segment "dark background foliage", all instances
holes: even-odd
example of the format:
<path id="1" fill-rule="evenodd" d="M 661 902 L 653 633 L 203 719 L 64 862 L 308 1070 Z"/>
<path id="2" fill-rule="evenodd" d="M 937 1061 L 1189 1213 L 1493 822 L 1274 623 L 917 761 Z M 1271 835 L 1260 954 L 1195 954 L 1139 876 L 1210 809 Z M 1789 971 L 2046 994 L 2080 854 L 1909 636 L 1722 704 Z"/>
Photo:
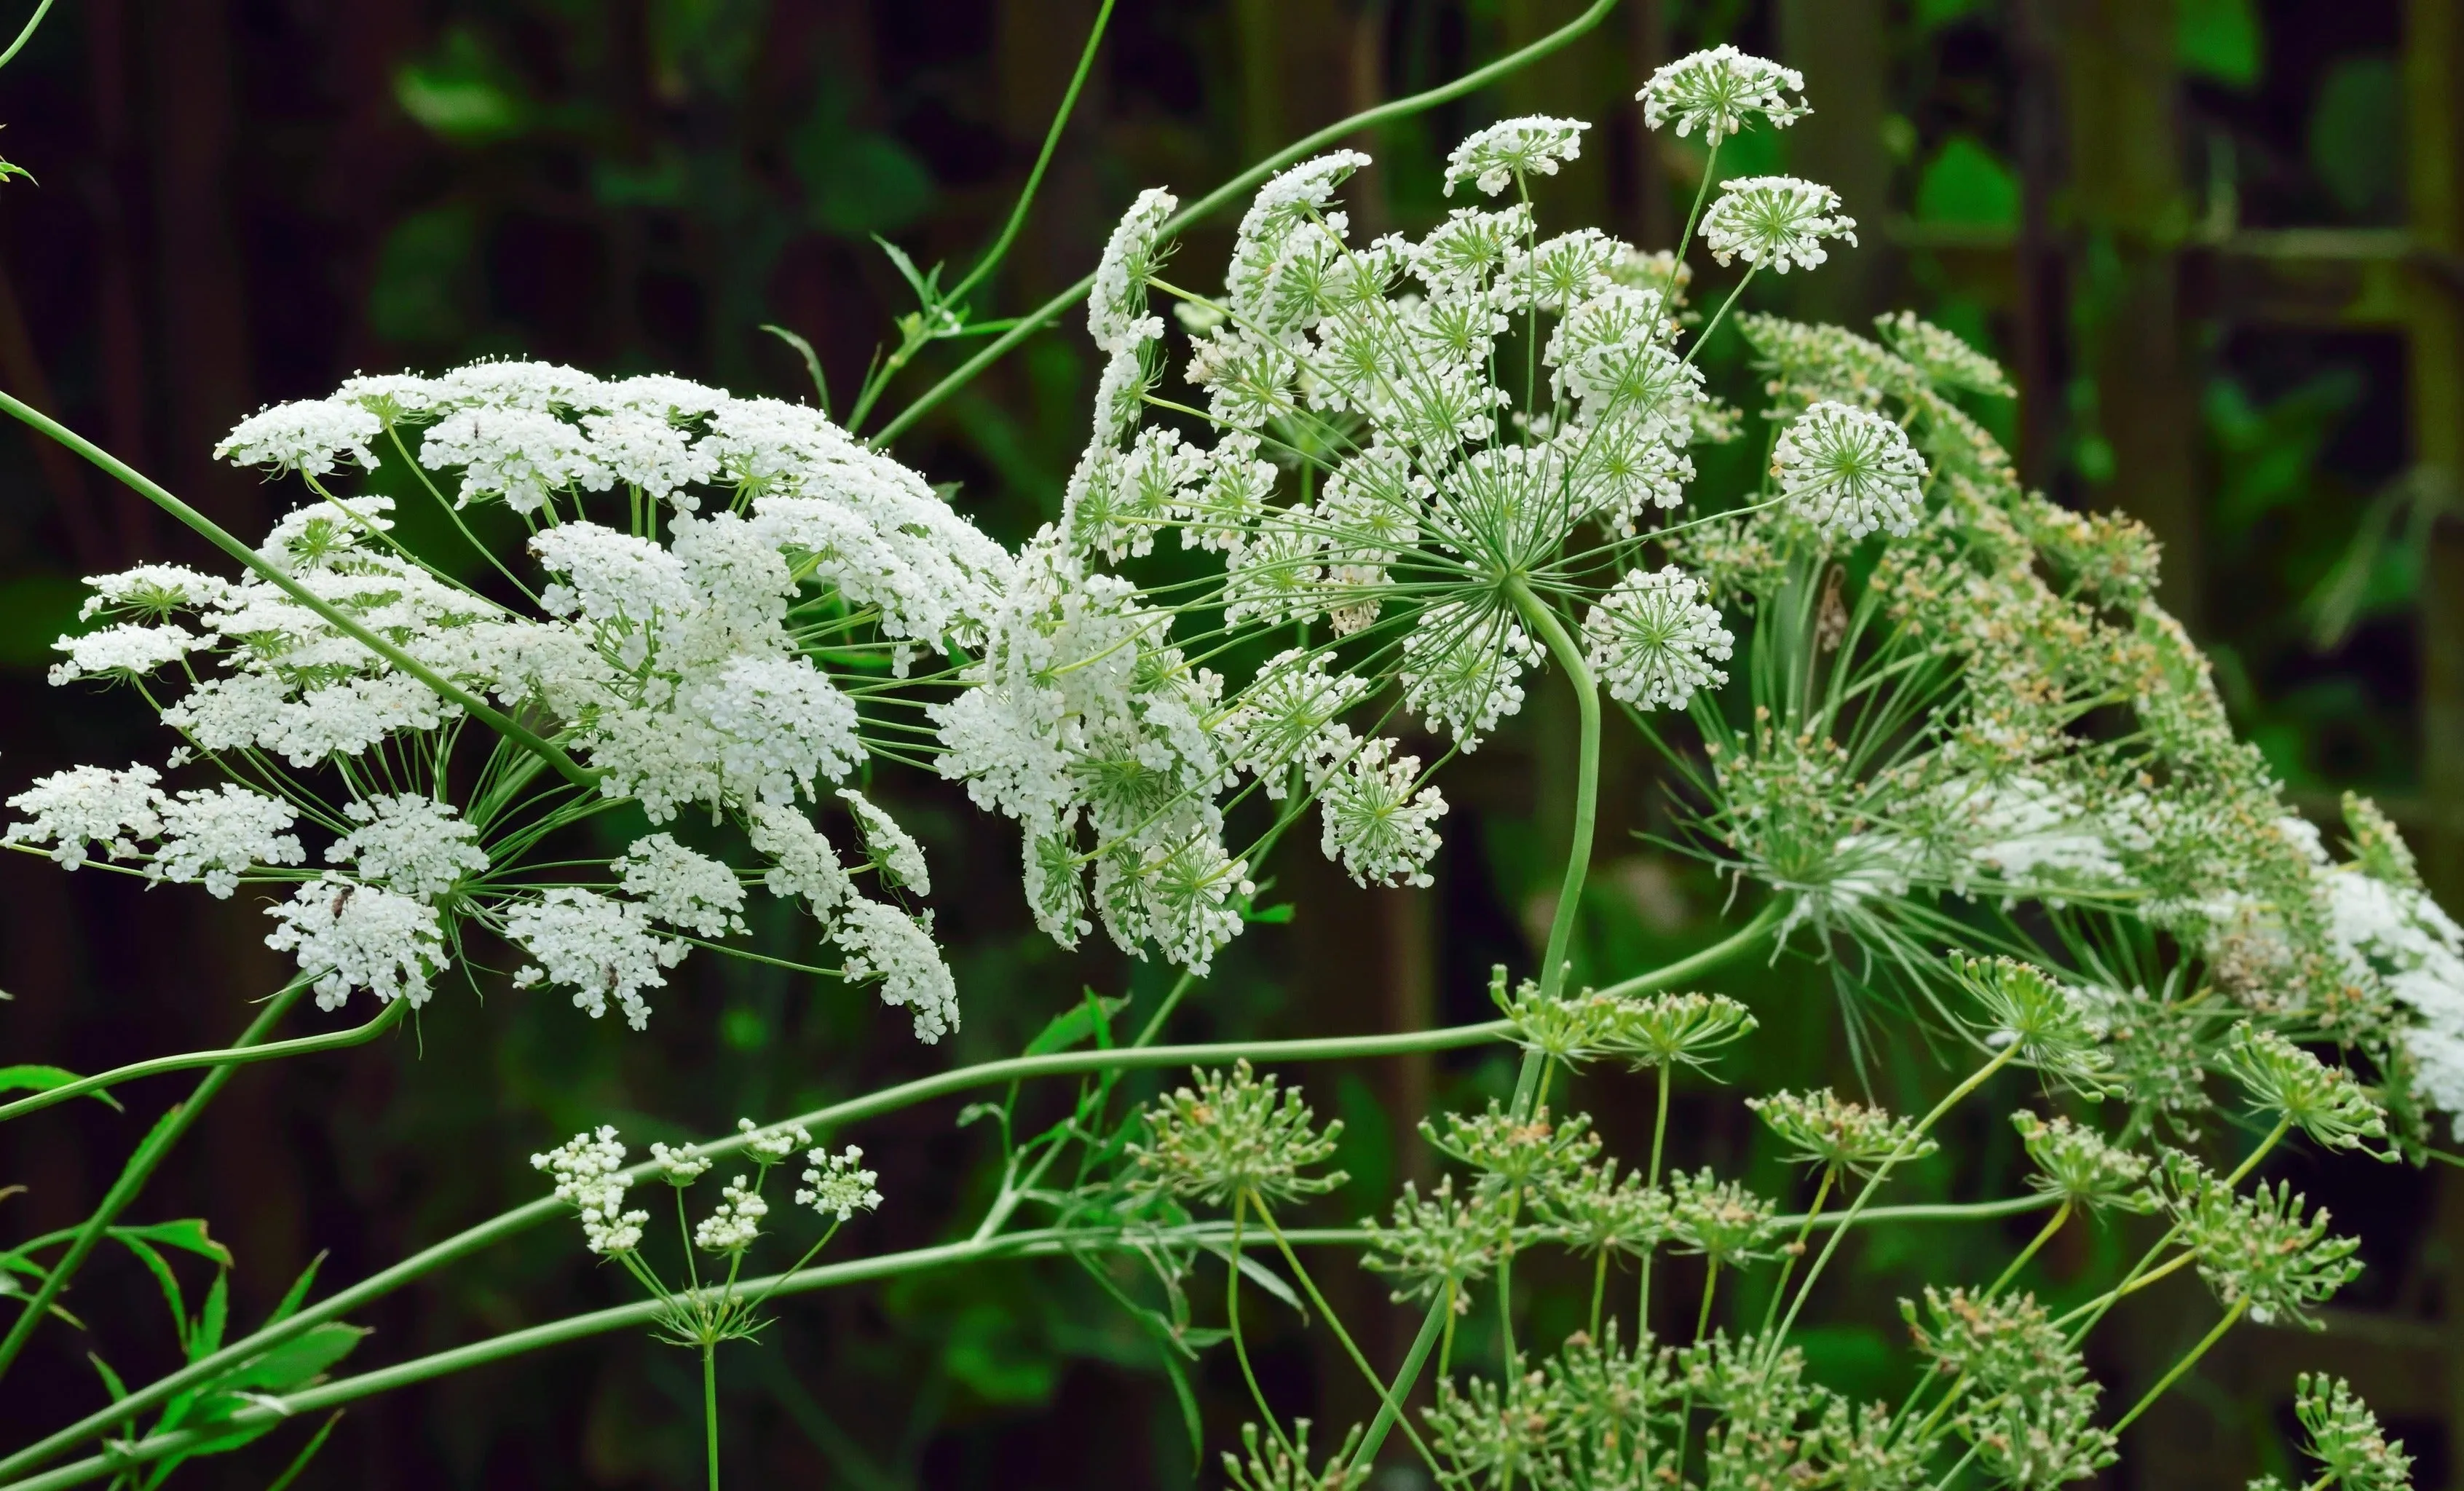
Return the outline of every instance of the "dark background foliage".
<path id="1" fill-rule="evenodd" d="M 2354 785 L 2390 800 L 2454 897 L 2460 631 L 2440 611 L 2459 378 L 2453 121 L 2439 109 L 2445 0 L 1630 0 L 1576 47 L 1504 85 L 1362 140 L 1382 163 L 1350 195 L 1370 231 L 1432 221 L 1443 148 L 1468 127 L 1535 109 L 1598 121 L 1586 162 L 1550 186 L 1549 211 L 1666 244 L 1701 157 L 1640 130 L 1629 96 L 1657 61 L 1723 39 L 1802 66 L 1818 118 L 1785 137 L 1747 136 L 1724 168 L 1787 167 L 1837 185 L 1866 231 L 1819 276 L 1756 288 L 1766 307 L 1851 320 L 1911 304 L 2010 361 L 2025 391 L 2004 423 L 2032 477 L 2073 502 L 2125 505 L 2167 537 L 2168 598 L 2211 650 L 2235 713 L 2309 808 Z M 873 234 L 926 263 L 969 264 L 1007 212 L 1094 14 L 1091 0 L 78 0 L 0 78 L 1 152 L 35 176 L 0 188 L 0 384 L 58 413 L 248 535 L 290 497 L 208 457 L 229 425 L 265 401 L 320 394 L 345 374 L 519 352 L 609 372 L 665 369 L 787 398 L 813 394 L 801 361 L 762 322 L 810 338 L 841 407 L 912 297 Z M 934 782 L 885 784 L 935 855 L 967 1026 L 943 1048 L 919 1048 L 863 995 L 699 958 L 642 1036 L 492 985 L 444 988 L 416 1028 L 370 1048 L 241 1074 L 131 1215 L 204 1217 L 236 1254 L 235 1316 L 253 1322 L 314 1255 L 342 1282 L 538 1193 L 524 1156 L 584 1125 L 617 1121 L 637 1143 L 706 1133 L 1018 1045 L 1088 989 L 1155 999 L 1160 978 L 1101 947 L 1067 955 L 1034 935 L 1016 899 L 1012 841 Z M 1151 1345 L 1067 1264 L 1016 1262 L 802 1298 L 724 1365 L 730 1462 L 739 1484 L 1181 1485 L 1190 1451 Z M 978 298 L 981 317 L 1022 313 L 1089 269 L 1112 216 L 1145 184 L 1197 193 L 1298 133 L 1470 67 L 1572 16 L 1569 0 L 1125 0 L 1023 237 Z M 1529 966 L 1543 921 L 1572 711 L 1544 684 L 1513 732 L 1456 770 L 1440 884 L 1428 892 L 1356 892 L 1299 843 L 1261 903 L 1301 910 L 1251 930 L 1174 1024 L 1177 1039 L 1407 1028 L 1481 1017 L 1489 965 Z M 2445 1176 L 2292 1163 L 2285 1170 L 2365 1233 L 2371 1268 L 2323 1338 L 2245 1334 L 2132 1436 L 2116 1485 L 2228 1487 L 2277 1464 L 2295 1364 L 2352 1371 L 2445 1486 L 2464 1366 L 2446 1302 L 2464 1202 Z M 256 910 L 9 856 L 0 869 L 0 1059 L 97 1067 L 226 1042 L 283 974 Z M 355 1406 L 301 1485 L 688 1485 L 697 1477 L 696 1384 L 685 1354 L 609 1335 Z M 162 741 L 125 696 L 53 693 L 40 675 L 84 575 L 152 558 L 202 559 L 194 539 L 54 448 L 0 433 L 0 736 L 9 785 L 70 762 L 155 757 Z M 1094 362 L 1072 316 L 931 413 L 896 448 L 1005 538 L 1050 515 L 1082 436 Z M 506 1244 L 384 1303 L 355 1366 L 396 1360 L 625 1297 L 561 1226 Z M 1667 794 L 1626 746 L 1614 758 L 1585 968 L 1629 971 L 1711 936 L 1721 890 L 1640 835 L 1668 826 Z M 89 1348 L 136 1378 L 175 1362 L 152 1285 L 130 1257 L 103 1255 L 69 1296 L 87 1331 L 48 1330 L 0 1401 L 10 1438 L 101 1402 Z M 1429 1160 L 1399 1116 L 1498 1088 L 1495 1059 L 1311 1069 L 1312 1099 L 1350 1126 L 1331 1218 L 1357 1217 Z M 183 1089 L 176 1079 L 129 1089 L 126 1113 L 85 1102 L 0 1131 L 9 1238 L 80 1219 L 143 1127 Z M 1873 1392 L 1900 1383 L 1893 1299 L 1925 1279 L 1974 1278 L 2015 1236 L 1908 1231 L 1862 1251 L 1809 1346 L 1820 1375 Z M 890 1250 L 963 1233 L 987 1186 L 987 1140 L 946 1103 L 857 1132 L 891 1198 L 844 1247 Z M 1749 1088 L 1856 1076 L 1829 968 L 1793 962 L 1722 976 L 1765 1020 L 1727 1075 Z M 1261 1315 L 1269 1393 L 1335 1423 L 1369 1407 L 1322 1341 Z M 1790 1187 L 1732 1098 L 1707 1083 L 1679 1093 L 1678 1158 Z M 2131 1393 L 2211 1318 L 2189 1286 L 2127 1311 L 2095 1365 Z M 2009 1131 L 1988 1114 L 1911 1191 L 1968 1195 L 2008 1166 Z M 1375 1357 L 1391 1361 L 1411 1325 L 1373 1283 L 1330 1272 Z M 1576 1093 L 1629 1152 L 1647 1131 L 1646 1086 L 1595 1076 Z M 305 1431 L 179 1473 L 183 1482 L 264 1485 Z M 2117 1237 L 2071 1233 L 2037 1267 L 2044 1288 L 2109 1264 Z M 1242 1401 L 1215 1360 L 1200 1380 L 1211 1441 L 1230 1443 Z M 1864 1074 L 1886 1098 L 1931 1059 L 1888 1041 Z M 1543 1326 L 1577 1319 L 1583 1280 L 1541 1279 L 1533 1307 Z M 935 348 L 891 387 L 894 411 L 956 362 Z M 1229 241 L 1217 221 L 1181 251 L 1200 277 Z M 1733 338 L 1705 354 L 1738 379 Z"/>

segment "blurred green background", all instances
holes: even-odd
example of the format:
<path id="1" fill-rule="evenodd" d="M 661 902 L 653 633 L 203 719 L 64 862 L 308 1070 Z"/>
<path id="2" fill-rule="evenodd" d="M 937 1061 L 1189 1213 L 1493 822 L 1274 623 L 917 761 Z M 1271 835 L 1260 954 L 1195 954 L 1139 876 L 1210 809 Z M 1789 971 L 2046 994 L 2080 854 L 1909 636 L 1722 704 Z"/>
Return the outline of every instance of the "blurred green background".
<path id="1" fill-rule="evenodd" d="M 2128 508 L 2166 539 L 2167 599 L 2211 652 L 2233 710 L 2308 810 L 2359 787 L 2391 806 L 2455 907 L 2464 861 L 2464 545 L 2452 472 L 2464 463 L 2464 164 L 2453 99 L 2464 25 L 2448 0 L 1627 0 L 1581 42 L 1496 88 L 1360 139 L 1381 164 L 1346 190 L 1358 230 L 1419 229 L 1441 214 L 1439 163 L 1468 128 L 1535 110 L 1595 120 L 1585 159 L 1542 195 L 1543 220 L 1667 245 L 1702 170 L 1701 151 L 1642 131 L 1630 96 L 1660 61 L 1723 40 L 1802 68 L 1815 119 L 1730 146 L 1723 173 L 1789 169 L 1836 186 L 1863 233 L 1818 274 L 1757 284 L 1763 308 L 1851 322 L 1910 305 L 2005 359 L 2024 394 L 1998 421 L 2031 478 L 2069 502 Z M 293 498 L 209 460 L 214 439 L 264 401 L 322 394 L 342 375 L 518 352 L 611 373 L 661 369 L 796 399 L 813 385 L 768 321 L 808 338 L 842 402 L 913 298 L 873 235 L 957 272 L 992 238 L 1026 171 L 1095 12 L 1089 0 L 78 0 L 0 78 L 0 152 L 34 175 L 0 189 L 0 383 L 101 440 L 245 535 Z M 586 1124 L 674 1140 L 1018 1046 L 1086 989 L 1155 999 L 1160 976 L 1095 943 L 1066 954 L 1035 935 L 1018 901 L 1010 833 L 923 780 L 884 786 L 935 856 L 967 1024 L 944 1048 L 920 1049 L 863 994 L 698 958 L 642 1036 L 503 989 L 443 989 L 413 1037 L 239 1077 L 134 1215 L 206 1217 L 237 1255 L 236 1311 L 251 1319 L 320 1250 L 329 1283 L 357 1277 L 538 1192 L 524 1156 Z M 881 1487 L 1186 1485 L 1191 1452 L 1151 1343 L 1068 1264 L 1016 1262 L 795 1300 L 764 1341 L 723 1359 L 730 1461 L 738 1483 Z M 978 296 L 979 317 L 1018 315 L 1088 271 L 1115 213 L 1148 184 L 1194 196 L 1295 135 L 1478 65 L 1573 16 L 1571 0 L 1125 0 L 1020 243 Z M 1400 1029 L 1482 1018 L 1489 965 L 1529 966 L 1564 819 L 1572 707 L 1546 684 L 1507 735 L 1452 769 L 1441 882 L 1430 891 L 1355 891 L 1296 833 L 1254 926 L 1176 1020 L 1177 1039 Z M 2450 1424 L 2464 1426 L 2464 1195 L 2447 1175 L 2308 1165 L 2282 1168 L 2365 1236 L 2370 1270 L 2320 1338 L 2249 1330 L 2130 1436 L 2111 1485 L 2227 1488 L 2280 1464 L 2296 1367 L 2346 1371 L 2413 1447 L 2425 1488 L 2455 1484 Z M 246 899 L 222 904 L 10 856 L 0 869 L 0 1058 L 93 1068 L 227 1040 L 283 972 Z M 302 1486 L 685 1486 L 697 1476 L 697 1383 L 685 1354 L 609 1336 L 354 1406 Z M 0 431 L 0 744 L 8 785 L 71 762 L 158 758 L 165 743 L 127 697 L 54 694 L 40 675 L 87 574 L 200 548 L 64 453 Z M 1005 539 L 1052 515 L 1083 436 L 1096 364 L 1074 313 L 904 434 L 895 449 Z M 1708 940 L 1724 891 L 1646 837 L 1672 822 L 1666 789 L 1628 740 L 1614 749 L 1584 967 L 1626 972 Z M 354 1367 L 398 1359 L 626 1296 L 552 1228 L 388 1300 Z M 1350 1220 L 1431 1167 L 1401 1115 L 1477 1098 L 1507 1080 L 1498 1058 L 1310 1068 L 1311 1098 L 1345 1120 L 1349 1185 L 1317 1213 Z M 1922 1281 L 1981 1278 L 2025 1233 L 1905 1232 L 1859 1253 L 1808 1346 L 1823 1379 L 1875 1392 L 1904 1385 L 1893 1300 Z M 985 1191 L 988 1139 L 949 1103 L 855 1131 L 891 1199 L 842 1247 L 914 1247 L 963 1231 Z M 174 1363 L 149 1283 L 130 1259 L 107 1257 L 71 1296 L 92 1337 L 50 1331 L 8 1393 L 10 1436 L 100 1402 L 86 1346 L 135 1376 Z M 173 1086 L 0 1129 L 9 1238 L 80 1219 Z M 1737 1089 L 1855 1080 L 1831 970 L 1793 961 L 1721 976 L 1764 1020 L 1725 1072 Z M 1271 1313 L 1258 1322 L 1269 1395 L 1338 1425 L 1372 1406 L 1326 1341 Z M 1705 1082 L 1679 1093 L 1678 1153 L 1784 1195 L 1793 1184 L 1733 1097 Z M 2124 1314 L 2093 1365 L 2132 1392 L 2212 1319 L 2192 1283 Z M 1988 1113 L 1910 1191 L 1970 1196 L 2009 1174 L 2010 1131 Z M 1648 1131 L 1647 1085 L 1597 1075 L 1576 1092 L 1628 1154 Z M 1339 1267 L 1329 1281 L 1381 1362 L 1417 1324 Z M 2072 1232 L 2036 1266 L 2042 1288 L 2108 1265 L 2116 1235 Z M 280 1436 L 179 1481 L 261 1487 L 297 1445 Z M 1231 1444 L 1243 1402 L 1223 1360 L 1199 1381 L 1212 1446 Z M 1532 1306 L 1543 1327 L 1578 1320 L 1586 1280 L 1542 1278 Z M 895 411 L 955 363 L 968 344 L 927 350 L 882 403 Z M 1228 219 L 1188 235 L 1183 273 L 1208 279 L 1229 241 Z M 1925 1052 L 1886 1038 L 1869 1075 L 1886 1100 Z M 1704 355 L 1732 389 L 1750 378 L 1727 336 Z"/>

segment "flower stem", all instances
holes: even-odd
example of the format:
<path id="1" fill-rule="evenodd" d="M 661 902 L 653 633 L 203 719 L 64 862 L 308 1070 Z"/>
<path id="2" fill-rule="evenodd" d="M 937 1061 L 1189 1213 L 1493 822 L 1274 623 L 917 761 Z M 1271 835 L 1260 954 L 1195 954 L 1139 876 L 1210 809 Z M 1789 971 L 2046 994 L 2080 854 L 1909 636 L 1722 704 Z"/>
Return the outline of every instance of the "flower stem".
<path id="1" fill-rule="evenodd" d="M 63 1256 L 52 1266 L 0 1343 L 0 1373 L 5 1373 L 77 1272 L 167 1154 L 237 1069 L 228 1063 L 213 1066 L 184 1102 L 168 1110 L 140 1144 L 106 1195 L 75 1236 Z M 305 974 L 271 996 L 233 1045 L 239 1049 L 256 1044 L 310 987 Z"/>
<path id="2" fill-rule="evenodd" d="M 1763 1327 L 1766 1334 L 1770 1331 L 1781 1299 L 1785 1296 L 1790 1278 L 1797 1261 L 1803 1255 L 1806 1243 L 1815 1220 L 1819 1216 L 1837 1173 L 1837 1166 L 1825 1166 L 1814 1201 L 1799 1228 L 1767 1305 Z"/>
<path id="3" fill-rule="evenodd" d="M 1285 166 L 1390 120 L 1405 119 L 1488 85 L 1565 47 L 1598 25 L 1616 6 L 1618 0 L 1595 0 L 1590 7 L 1568 23 L 1507 55 L 1443 84 L 1363 110 L 1301 139 L 1259 162 L 1176 213 L 1162 228 L 1166 235 L 1213 214 Z M 929 389 L 867 441 L 877 449 L 895 439 L 927 411 L 969 383 L 1034 333 L 1050 324 L 1091 291 L 1094 276 L 1090 274 L 1018 320 L 1016 325 Z"/>
<path id="4" fill-rule="evenodd" d="M 1556 616 L 1521 580 L 1514 580 L 1507 586 L 1517 607 L 1565 670 L 1576 696 L 1578 712 L 1578 748 L 1576 787 L 1567 861 L 1545 951 L 1540 982 L 1543 1000 L 1553 1000 L 1562 994 L 1573 932 L 1588 873 L 1596 819 L 1600 747 L 1600 709 L 1596 685 L 1581 651 Z"/>
<path id="5" fill-rule="evenodd" d="M 2053 1216 L 1986 1291 L 1986 1299 L 1996 1295 L 2015 1278 L 2026 1264 L 2065 1223 L 2071 1214 L 2072 1201 L 2065 1197 Z"/>
<path id="6" fill-rule="evenodd" d="M 719 1434 L 716 1406 L 715 1364 L 715 1343 L 705 1342 L 702 1346 L 701 1354 L 708 1484 L 711 1491 L 719 1491 Z"/>
<path id="7" fill-rule="evenodd" d="M 2235 1303 L 2206 1335 L 2138 1400 L 2115 1424 L 2113 1432 L 2117 1436 L 2142 1414 L 2183 1375 L 2237 1322 L 2250 1305 L 2250 1299 L 2245 1297 Z"/>
<path id="8" fill-rule="evenodd" d="M 1434 1476 L 1441 1472 L 1432 1455 L 1390 1393 L 1301 1262 L 1263 1200 L 1258 1205 L 1259 1217 L 1271 1234 L 1281 1254 L 1301 1283 L 1306 1294 L 1325 1319 L 1347 1354 L 1375 1392 L 1378 1392 L 1382 1406 L 1397 1412 L 1397 1420 Z"/>

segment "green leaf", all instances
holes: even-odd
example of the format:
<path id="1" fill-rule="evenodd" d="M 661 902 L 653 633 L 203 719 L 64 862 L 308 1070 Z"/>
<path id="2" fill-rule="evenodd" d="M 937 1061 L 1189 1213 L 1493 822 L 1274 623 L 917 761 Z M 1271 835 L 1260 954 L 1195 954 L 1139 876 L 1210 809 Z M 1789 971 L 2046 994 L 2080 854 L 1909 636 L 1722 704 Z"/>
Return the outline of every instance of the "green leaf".
<path id="1" fill-rule="evenodd" d="M 2015 228 L 2020 217 L 2020 195 L 2016 179 L 1996 156 L 1970 137 L 1955 134 L 1946 142 L 1921 174 L 1916 196 L 1916 216 L 1919 222 L 1970 227 Z"/>
<path id="2" fill-rule="evenodd" d="M 815 349 L 805 338 L 787 328 L 774 323 L 763 323 L 758 328 L 776 337 L 799 353 L 815 386 L 821 411 L 826 418 L 830 411 L 830 395 L 823 368 Z"/>
<path id="3" fill-rule="evenodd" d="M 184 1294 L 176 1276 L 159 1252 L 141 1238 L 115 1228 L 110 1232 L 128 1248 L 154 1276 L 161 1289 L 171 1316 L 175 1338 L 186 1355 L 189 1330 L 189 1321 L 186 1310 Z"/>
<path id="4" fill-rule="evenodd" d="M 1158 1351 L 1158 1356 L 1171 1383 L 1180 1409 L 1184 1429 L 1189 1438 L 1192 1457 L 1192 1480 L 1196 1480 L 1203 1465 L 1203 1427 L 1198 1401 L 1183 1368 L 1168 1346 Z"/>
<path id="5" fill-rule="evenodd" d="M 22 1090 L 49 1091 L 80 1080 L 80 1075 L 61 1067 L 42 1064 L 18 1064 L 0 1068 L 0 1093 Z M 99 1089 L 89 1094 L 119 1111 L 121 1106 L 107 1091 Z M 0 619 L 0 628 L 6 628 L 5 619 Z"/>
<path id="6" fill-rule="evenodd" d="M 1278 903 L 1269 907 L 1259 908 L 1244 900 L 1239 908 L 1243 922 L 1255 925 L 1280 925 L 1289 923 L 1295 914 L 1295 906 L 1291 903 Z"/>
<path id="7" fill-rule="evenodd" d="M 174 1220 L 135 1226 L 114 1226 L 108 1230 L 112 1236 L 123 1239 L 136 1239 L 188 1252 L 209 1259 L 222 1267 L 231 1267 L 234 1259 L 226 1247 L 209 1237 L 207 1220 L 200 1218 L 183 1218 Z"/>
<path id="8" fill-rule="evenodd" d="M 194 1360 L 219 1349 L 226 1332 L 229 1315 L 228 1268 L 217 1271 L 188 1345 L 190 1359 Z"/>
<path id="9" fill-rule="evenodd" d="M 2256 83 L 2262 71 L 2261 32 L 2252 0 L 2176 0 L 2176 55 L 2184 73 L 2243 89 Z"/>
<path id="10" fill-rule="evenodd" d="M 1099 1025 L 1108 1025 L 1110 1018 L 1128 1003 L 1127 998 L 1106 998 L 1089 990 L 1085 991 L 1085 1001 L 1052 1018 L 1024 1049 L 1023 1055 L 1034 1056 L 1070 1049 L 1097 1034 Z"/>
<path id="11" fill-rule="evenodd" d="M 2405 153 L 2402 108 L 2403 93 L 2395 58 L 2383 55 L 2347 56 L 2333 63 L 2323 79 L 2307 126 L 2306 152 L 2310 166 L 2343 212 L 2356 216 L 2390 213 L 2401 199 Z"/>
<path id="12" fill-rule="evenodd" d="M 339 1409 L 329 1415 L 311 1439 L 279 1477 L 268 1485 L 265 1491 L 286 1491 L 293 1482 L 319 1452 L 342 1415 L 342 1411 Z"/>
<path id="13" fill-rule="evenodd" d="M 327 1254 L 321 1251 L 311 1261 L 290 1287 L 265 1323 L 266 1328 L 277 1325 L 294 1314 L 304 1301 Z"/>
<path id="14" fill-rule="evenodd" d="M 259 1356 L 248 1360 L 213 1384 L 217 1398 L 230 1395 L 232 1404 L 219 1409 L 213 1402 L 198 1414 L 200 1420 L 221 1418 L 245 1401 L 237 1396 L 245 1389 L 277 1393 L 304 1387 L 350 1353 L 370 1329 L 342 1323 L 323 1323 L 278 1344 Z"/>
<path id="15" fill-rule="evenodd" d="M 395 99 L 406 114 L 436 135 L 463 143 L 485 143 L 519 135 L 527 126 L 531 110 L 513 77 L 471 29 L 459 26 L 450 29 L 437 52 L 429 59 L 406 65 L 394 75 Z"/>

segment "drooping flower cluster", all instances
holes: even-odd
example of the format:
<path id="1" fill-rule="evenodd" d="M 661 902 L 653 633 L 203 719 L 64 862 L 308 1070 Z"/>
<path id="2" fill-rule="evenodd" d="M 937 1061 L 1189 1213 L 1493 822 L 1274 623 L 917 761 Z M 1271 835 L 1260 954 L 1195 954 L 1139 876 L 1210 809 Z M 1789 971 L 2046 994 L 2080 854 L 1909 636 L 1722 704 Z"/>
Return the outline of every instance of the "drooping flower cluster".
<path id="1" fill-rule="evenodd" d="M 594 1016 L 618 1006 L 635 1025 L 689 945 L 744 932 L 742 876 L 726 862 L 652 832 L 617 859 L 607 879 L 561 885 L 513 872 L 547 833 L 627 802 L 660 824 L 690 805 L 737 822 L 781 893 L 803 898 L 843 950 L 848 977 L 878 977 L 928 1040 L 957 1023 L 956 994 L 922 916 L 861 894 L 809 814 L 868 759 L 913 759 L 916 663 L 982 645 L 1010 590 L 1013 561 L 913 472 L 860 446 L 815 410 L 655 376 L 607 381 L 548 363 L 490 361 L 438 376 L 355 377 L 329 398 L 273 407 L 241 423 L 220 449 L 231 461 L 299 474 L 313 498 L 277 521 L 241 579 L 153 564 L 91 581 L 90 629 L 62 640 L 53 681 L 135 684 L 185 741 L 169 766 L 220 778 L 173 792 L 155 767 L 73 768 L 15 795 L 6 843 L 42 846 L 72 869 L 96 855 L 227 897 L 250 881 L 289 887 L 269 943 L 295 954 L 329 1007 L 358 989 L 420 1002 L 472 922 L 512 941 L 524 956 L 517 982 L 556 984 Z M 526 554 L 484 553 L 520 606 L 460 583 L 399 537 L 393 498 L 334 490 L 326 478 L 399 456 L 473 544 L 460 508 L 502 502 L 530 529 Z M 879 804 L 849 790 L 838 794 L 882 888 L 905 897 L 930 893 L 921 851 Z M 471 714 L 496 709 L 536 728 L 528 742 L 473 733 Z M 306 868 L 301 821 L 329 833 L 322 874 Z M 467 740 L 490 755 L 484 769 L 453 770 Z"/>

